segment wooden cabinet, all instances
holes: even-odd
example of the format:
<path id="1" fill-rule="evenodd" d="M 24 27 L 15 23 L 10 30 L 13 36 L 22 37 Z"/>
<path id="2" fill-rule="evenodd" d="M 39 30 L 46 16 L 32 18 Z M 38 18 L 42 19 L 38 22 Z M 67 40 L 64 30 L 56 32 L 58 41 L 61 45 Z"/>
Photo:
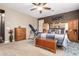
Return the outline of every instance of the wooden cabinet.
<path id="1" fill-rule="evenodd" d="M 68 23 L 69 29 L 76 30 L 74 29 L 78 29 L 78 20 L 70 20 Z"/>
<path id="2" fill-rule="evenodd" d="M 68 36 L 71 41 L 78 41 L 78 20 L 70 20 L 68 23 Z"/>
<path id="3" fill-rule="evenodd" d="M 15 28 L 15 41 L 25 40 L 26 38 L 26 28 Z"/>

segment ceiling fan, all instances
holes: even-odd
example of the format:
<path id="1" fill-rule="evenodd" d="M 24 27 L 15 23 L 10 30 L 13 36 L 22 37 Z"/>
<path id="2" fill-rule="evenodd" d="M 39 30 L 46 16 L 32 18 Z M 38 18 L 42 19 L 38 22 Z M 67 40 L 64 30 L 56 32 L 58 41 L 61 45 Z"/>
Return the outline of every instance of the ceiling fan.
<path id="1" fill-rule="evenodd" d="M 40 13 L 41 14 L 43 10 L 51 10 L 51 8 L 46 6 L 47 3 L 31 3 L 35 6 L 31 9 L 29 10 L 31 11 L 38 10 Z"/>

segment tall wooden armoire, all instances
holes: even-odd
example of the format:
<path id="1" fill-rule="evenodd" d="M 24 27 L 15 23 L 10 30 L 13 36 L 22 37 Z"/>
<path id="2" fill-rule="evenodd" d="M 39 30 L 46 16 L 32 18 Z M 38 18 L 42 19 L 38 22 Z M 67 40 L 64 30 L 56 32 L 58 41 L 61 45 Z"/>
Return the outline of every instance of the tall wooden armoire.
<path id="1" fill-rule="evenodd" d="M 79 41 L 78 38 L 78 32 L 79 28 L 78 30 L 78 24 L 79 20 L 78 19 L 76 20 L 69 20 L 68 25 L 68 36 L 71 42 L 72 41 L 78 42 Z"/>

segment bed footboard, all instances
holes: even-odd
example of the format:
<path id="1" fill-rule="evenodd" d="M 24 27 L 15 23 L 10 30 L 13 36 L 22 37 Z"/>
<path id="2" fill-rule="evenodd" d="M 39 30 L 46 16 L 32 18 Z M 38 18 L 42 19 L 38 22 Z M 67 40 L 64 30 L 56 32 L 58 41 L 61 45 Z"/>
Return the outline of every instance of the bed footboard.
<path id="1" fill-rule="evenodd" d="M 57 41 L 52 39 L 51 41 L 51 39 L 47 39 L 37 38 L 36 41 L 36 46 L 37 46 L 48 49 L 49 50 L 54 53 L 56 53 L 56 45 Z"/>

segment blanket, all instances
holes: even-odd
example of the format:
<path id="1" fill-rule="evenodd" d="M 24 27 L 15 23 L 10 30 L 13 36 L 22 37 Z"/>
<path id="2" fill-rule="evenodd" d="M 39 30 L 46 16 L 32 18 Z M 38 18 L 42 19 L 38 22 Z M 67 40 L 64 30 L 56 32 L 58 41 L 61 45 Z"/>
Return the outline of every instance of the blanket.
<path id="1" fill-rule="evenodd" d="M 57 40 L 57 45 L 64 46 L 66 48 L 67 47 L 67 43 L 70 42 L 66 33 L 65 34 L 61 34 L 49 33 L 41 33 L 40 36 L 42 38 L 49 39 L 53 39 Z"/>

